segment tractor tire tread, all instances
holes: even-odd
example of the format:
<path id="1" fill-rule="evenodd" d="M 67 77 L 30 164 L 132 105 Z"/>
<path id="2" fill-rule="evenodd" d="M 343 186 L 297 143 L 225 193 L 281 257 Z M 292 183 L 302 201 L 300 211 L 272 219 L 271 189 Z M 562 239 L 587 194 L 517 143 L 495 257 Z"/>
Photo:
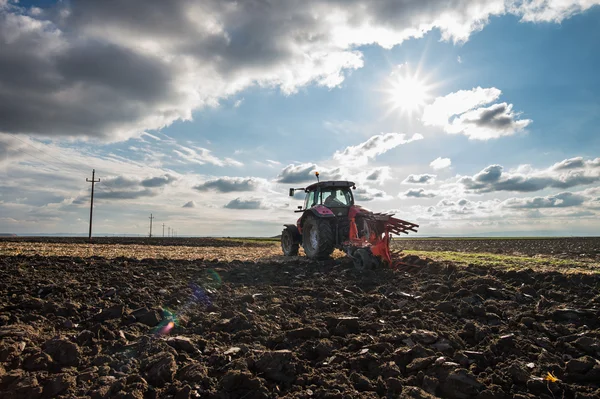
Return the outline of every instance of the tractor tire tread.
<path id="1" fill-rule="evenodd" d="M 313 224 L 312 228 L 317 228 L 319 238 L 317 247 L 314 252 L 306 248 L 307 245 L 310 245 L 308 237 L 303 238 L 305 253 L 310 259 L 317 260 L 321 260 L 328 259 L 331 255 L 335 246 L 335 239 L 333 230 L 330 221 L 313 217 L 309 217 L 305 222 L 304 232 L 308 230 L 306 228 L 307 224 Z"/>

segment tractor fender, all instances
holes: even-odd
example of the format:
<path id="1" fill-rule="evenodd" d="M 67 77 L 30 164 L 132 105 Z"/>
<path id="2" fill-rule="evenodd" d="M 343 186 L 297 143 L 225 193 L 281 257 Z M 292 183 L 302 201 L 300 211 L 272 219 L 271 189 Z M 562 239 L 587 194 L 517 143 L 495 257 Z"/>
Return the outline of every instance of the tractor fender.
<path id="1" fill-rule="evenodd" d="M 297 226 L 292 224 L 284 224 L 285 227 L 291 232 L 295 242 L 299 242 L 298 243 L 302 241 L 300 232 Z"/>

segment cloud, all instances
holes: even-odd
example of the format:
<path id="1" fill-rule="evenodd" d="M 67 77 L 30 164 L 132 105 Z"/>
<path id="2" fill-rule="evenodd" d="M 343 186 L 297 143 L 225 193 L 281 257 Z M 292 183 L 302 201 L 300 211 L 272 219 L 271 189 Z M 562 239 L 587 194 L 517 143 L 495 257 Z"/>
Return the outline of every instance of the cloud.
<path id="1" fill-rule="evenodd" d="M 422 120 L 425 125 L 443 127 L 444 131 L 451 134 L 464 134 L 471 139 L 486 140 L 514 134 L 522 130 L 533 121 L 526 119 L 519 119 L 519 114 L 512 111 L 513 104 L 499 103 L 486 107 L 482 106 L 498 100 L 502 92 L 496 88 L 484 88 L 478 87 L 471 90 L 463 90 L 449 94 L 445 96 L 436 98 L 433 103 L 424 108 Z"/>
<path id="2" fill-rule="evenodd" d="M 471 90 L 462 90 L 448 94 L 448 95 L 436 98 L 433 103 L 426 106 L 423 111 L 422 120 L 425 125 L 436 126 L 445 126 L 451 117 L 462 114 L 470 110 L 483 105 L 488 104 L 498 99 L 502 92 L 496 88 L 484 88 L 478 87 Z"/>
<path id="3" fill-rule="evenodd" d="M 451 159 L 449 158 L 444 158 L 438 157 L 430 163 L 430 166 L 435 170 L 439 170 L 447 168 L 451 166 Z"/>
<path id="4" fill-rule="evenodd" d="M 574 15 L 585 11 L 594 6 L 600 4 L 599 0 L 549 0 L 547 1 L 514 1 L 509 4 L 507 11 L 513 13 L 522 17 L 522 21 L 533 22 L 553 22 L 557 23 Z"/>
<path id="5" fill-rule="evenodd" d="M 378 45 L 388 49 L 410 38 L 418 38 L 436 28 L 444 41 L 465 42 L 474 31 L 482 30 L 491 17 L 510 13 L 521 16 L 523 21 L 560 21 L 589 8 L 597 2 L 592 0 L 510 2 L 507 7 L 502 0 L 459 0 L 448 2 L 433 0 L 410 0 L 399 3 L 395 0 L 334 2 L 319 0 L 273 2 L 194 0 L 132 0 L 122 4 L 118 2 L 86 1 L 60 2 L 44 9 L 23 7 L 3 0 L 4 6 L 0 8 L 0 63 L 3 67 L 0 73 L 0 131 L 57 136 L 93 137 L 108 140 L 123 140 L 149 130 L 161 129 L 178 120 L 191 120 L 194 110 L 214 105 L 252 86 L 276 87 L 288 95 L 310 84 L 332 88 L 341 84 L 348 72 L 363 67 L 362 45 Z"/>
<path id="6" fill-rule="evenodd" d="M 193 200 L 191 201 L 190 201 L 186 203 L 181 207 L 183 208 L 196 208 L 196 204 Z"/>
<path id="7" fill-rule="evenodd" d="M 553 165 L 551 169 L 558 170 L 567 170 L 581 168 L 585 167 L 585 163 L 582 157 L 576 157 L 574 158 L 566 159 Z M 595 161 L 590 161 L 593 162 Z"/>
<path id="8" fill-rule="evenodd" d="M 123 191 L 119 190 L 97 191 L 94 195 L 94 199 L 108 199 L 121 200 L 136 199 L 144 197 L 149 197 L 156 196 L 158 193 L 155 191 L 148 189 L 140 190 Z"/>
<path id="9" fill-rule="evenodd" d="M 531 209 L 546 208 L 561 208 L 578 206 L 583 204 L 586 199 L 586 197 L 582 195 L 569 192 L 564 192 L 557 194 L 543 197 L 525 198 L 512 198 L 503 202 L 502 205 L 507 208 Z"/>
<path id="10" fill-rule="evenodd" d="M 379 184 L 383 184 L 384 182 L 390 178 L 390 167 L 384 166 L 386 167 L 379 167 L 375 168 L 371 171 L 367 172 L 365 180 L 369 182 L 373 182 Z"/>
<path id="11" fill-rule="evenodd" d="M 165 175 L 146 179 L 141 181 L 141 186 L 149 188 L 160 187 L 162 187 L 171 183 L 177 180 L 177 178 L 176 177 L 169 174 Z"/>
<path id="12" fill-rule="evenodd" d="M 186 161 L 190 163 L 200 164 L 198 165 L 211 164 L 217 166 L 243 166 L 243 163 L 240 162 L 231 158 L 227 158 L 221 159 L 213 155 L 211 151 L 205 148 L 192 146 L 188 147 L 180 145 L 176 145 L 178 149 L 174 149 L 173 152 Z"/>
<path id="13" fill-rule="evenodd" d="M 437 196 L 437 193 L 433 191 L 429 191 L 422 189 L 424 188 L 420 188 L 418 189 L 410 189 L 405 192 L 400 194 L 401 197 L 412 198 L 432 198 Z"/>
<path id="14" fill-rule="evenodd" d="M 446 125 L 445 129 L 448 133 L 452 133 L 456 134 L 461 133 L 472 139 L 486 140 L 499 137 L 512 135 L 522 130 L 529 125 L 532 121 L 528 119 L 518 119 L 518 115 L 512 111 L 513 104 L 499 103 L 486 108 L 480 108 L 467 112 L 452 120 L 451 125 Z"/>
<path id="15" fill-rule="evenodd" d="M 94 195 L 94 199 L 119 200 L 126 200 L 137 199 L 145 197 L 154 197 L 161 193 L 160 189 L 178 180 L 178 177 L 169 174 L 142 179 L 138 177 L 117 176 L 115 177 L 101 178 L 99 182 L 95 185 L 96 189 Z M 71 203 L 75 205 L 80 205 L 89 201 L 89 195 L 85 194 L 76 197 Z"/>
<path id="16" fill-rule="evenodd" d="M 527 167 L 523 167 L 512 172 L 504 172 L 504 168 L 500 165 L 491 165 L 485 168 L 474 176 L 461 177 L 457 182 L 467 191 L 475 193 L 487 193 L 497 191 L 532 192 L 550 188 L 565 189 L 581 185 L 593 184 L 600 181 L 600 164 L 597 159 L 580 162 L 569 160 L 565 160 L 543 170 L 533 170 Z"/>
<path id="17" fill-rule="evenodd" d="M 248 210 L 269 209 L 269 205 L 265 204 L 263 200 L 259 198 L 251 198 L 247 199 L 237 198 L 232 200 L 223 207 L 230 209 Z"/>
<path id="18" fill-rule="evenodd" d="M 390 150 L 400 145 L 423 139 L 423 136 L 417 133 L 407 139 L 405 134 L 395 133 L 387 133 L 373 136 L 366 141 L 355 146 L 350 146 L 342 151 L 336 151 L 332 159 L 345 165 L 362 166 L 368 164 L 369 160 Z"/>
<path id="19" fill-rule="evenodd" d="M 223 177 L 212 180 L 210 180 L 195 186 L 193 188 L 199 191 L 205 191 L 212 190 L 224 193 L 234 192 L 253 191 L 257 190 L 261 185 L 266 183 L 263 179 L 252 177 L 248 177 L 244 178 L 240 177 Z"/>
<path id="20" fill-rule="evenodd" d="M 314 176 L 314 171 L 317 171 L 317 165 L 310 163 L 303 164 L 295 165 L 291 164 L 285 167 L 280 173 L 277 178 L 277 182 L 282 183 L 293 184 L 302 183 L 316 178 Z"/>
<path id="21" fill-rule="evenodd" d="M 391 197 L 387 195 L 384 191 L 368 187 L 360 187 L 354 190 L 353 189 L 353 194 L 355 201 L 359 202 L 361 201 L 365 202 L 374 200 L 375 199 L 390 199 Z"/>
<path id="22" fill-rule="evenodd" d="M 315 164 L 311 163 L 305 163 L 296 165 L 291 164 L 285 167 L 279 174 L 276 179 L 276 182 L 290 184 L 297 184 L 309 182 L 316 184 L 317 180 L 314 173 L 317 171 L 319 172 L 321 181 L 328 180 L 345 180 L 349 173 L 341 168 L 333 168 L 319 167 Z"/>
<path id="23" fill-rule="evenodd" d="M 428 174 L 415 175 L 411 174 L 401 183 L 406 184 L 431 184 L 435 183 L 435 181 L 436 175 Z"/>

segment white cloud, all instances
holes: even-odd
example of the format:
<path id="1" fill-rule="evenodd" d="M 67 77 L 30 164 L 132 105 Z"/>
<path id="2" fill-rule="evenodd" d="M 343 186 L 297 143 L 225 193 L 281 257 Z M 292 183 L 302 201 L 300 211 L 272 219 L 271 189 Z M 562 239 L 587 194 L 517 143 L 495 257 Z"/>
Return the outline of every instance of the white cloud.
<path id="1" fill-rule="evenodd" d="M 193 146 L 189 147 L 181 145 L 177 145 L 177 148 L 172 151 L 188 163 L 199 164 L 197 165 L 211 164 L 217 166 L 243 166 L 243 163 L 231 158 L 226 158 L 222 159 L 213 155 L 211 151 L 205 148 Z"/>
<path id="2" fill-rule="evenodd" d="M 449 158 L 444 158 L 438 157 L 430 163 L 430 166 L 435 170 L 439 170 L 447 168 L 451 166 L 451 159 Z"/>
<path id="3" fill-rule="evenodd" d="M 496 88 L 484 88 L 478 87 L 471 90 L 462 90 L 451 93 L 445 96 L 436 98 L 433 103 L 426 106 L 423 111 L 422 120 L 425 125 L 438 126 L 445 126 L 453 116 L 462 114 L 470 110 L 483 105 L 488 104 L 498 99 L 502 92 Z"/>
<path id="4" fill-rule="evenodd" d="M 576 14 L 580 13 L 600 4 L 600 0 L 543 0 L 545 1 L 535 0 L 521 1 L 511 0 L 508 4 L 507 11 L 522 16 L 522 21 L 535 22 L 554 22 L 558 23 Z"/>
<path id="5" fill-rule="evenodd" d="M 386 133 L 373 136 L 366 141 L 357 145 L 347 147 L 342 151 L 336 151 L 332 158 L 344 165 L 361 166 L 367 165 L 370 160 L 398 146 L 414 141 L 423 139 L 423 135 L 415 133 L 408 139 L 405 134 L 395 133 Z"/>
<path id="6" fill-rule="evenodd" d="M 529 125 L 532 121 L 528 119 L 519 119 L 519 114 L 512 111 L 513 104 L 501 103 L 494 104 L 488 107 L 482 106 L 498 100 L 502 92 L 495 88 L 485 88 L 478 87 L 471 90 L 463 90 L 436 98 L 433 103 L 424 108 L 422 120 L 425 125 L 443 127 L 444 131 L 451 134 L 464 134 L 471 139 L 486 140 L 515 134 Z"/>

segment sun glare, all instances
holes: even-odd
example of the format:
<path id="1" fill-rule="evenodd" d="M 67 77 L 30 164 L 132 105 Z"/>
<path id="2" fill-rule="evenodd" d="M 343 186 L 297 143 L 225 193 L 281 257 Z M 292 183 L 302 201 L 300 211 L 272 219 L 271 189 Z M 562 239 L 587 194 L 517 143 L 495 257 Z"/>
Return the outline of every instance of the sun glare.
<path id="1" fill-rule="evenodd" d="M 394 112 L 398 111 L 411 117 L 421 109 L 426 104 L 430 97 L 430 87 L 424 80 L 420 79 L 418 73 L 413 74 L 404 66 L 393 73 L 390 77 L 387 90 L 389 106 L 389 112 Z"/>

